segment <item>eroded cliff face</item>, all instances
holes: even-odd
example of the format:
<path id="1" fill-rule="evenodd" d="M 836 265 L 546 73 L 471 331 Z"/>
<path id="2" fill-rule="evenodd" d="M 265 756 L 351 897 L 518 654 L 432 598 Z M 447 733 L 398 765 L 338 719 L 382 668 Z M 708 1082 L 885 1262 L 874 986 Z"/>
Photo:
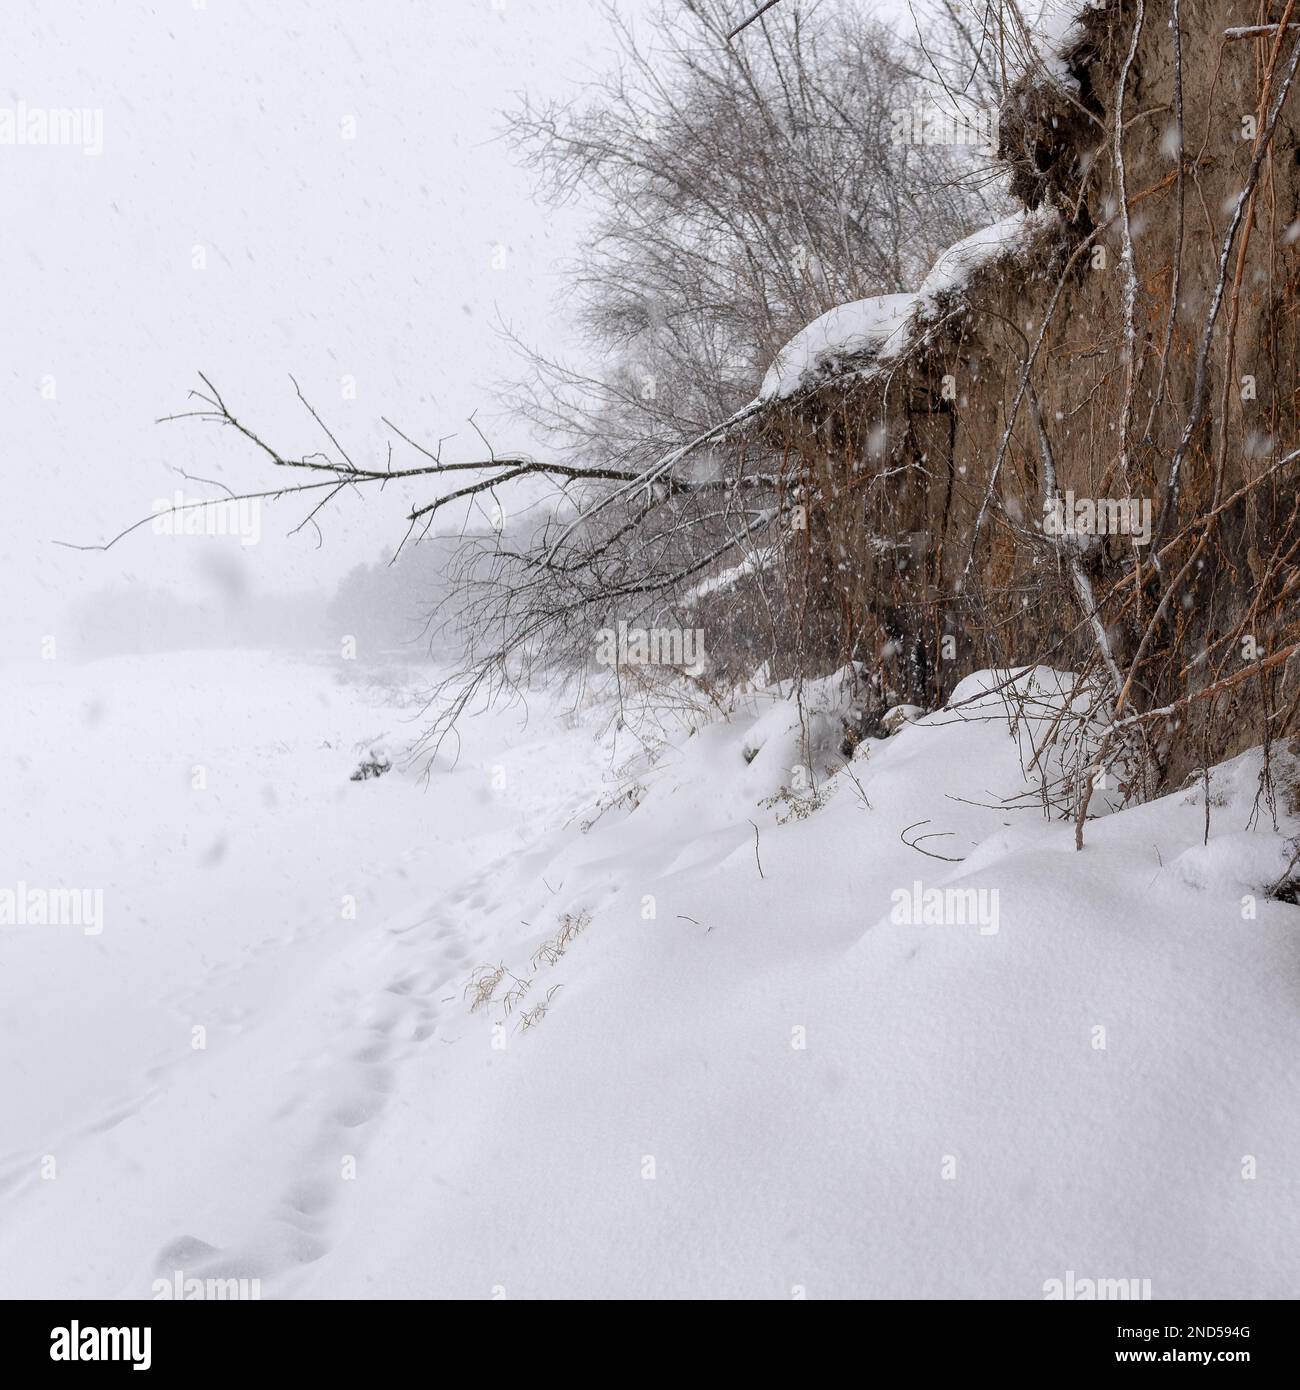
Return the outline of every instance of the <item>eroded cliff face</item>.
<path id="1" fill-rule="evenodd" d="M 804 664 L 880 660 L 900 696 L 933 706 L 975 667 L 1036 662 L 1093 671 L 1127 716 L 1136 715 L 1163 785 L 1192 768 L 1294 730 L 1300 695 L 1297 490 L 1300 410 L 1296 308 L 1300 261 L 1300 94 L 1292 80 L 1300 28 L 1279 32 L 1276 20 L 1300 21 L 1300 6 L 1199 0 L 1174 0 L 1117 0 L 1082 10 L 1055 63 L 1025 76 L 1003 103 L 1000 149 L 1016 196 L 1038 212 L 1033 235 L 920 307 L 904 350 L 777 402 L 764 423 L 764 441 L 780 449 L 803 512 L 785 555 Z M 1246 38 L 1234 28 L 1272 23 Z"/>

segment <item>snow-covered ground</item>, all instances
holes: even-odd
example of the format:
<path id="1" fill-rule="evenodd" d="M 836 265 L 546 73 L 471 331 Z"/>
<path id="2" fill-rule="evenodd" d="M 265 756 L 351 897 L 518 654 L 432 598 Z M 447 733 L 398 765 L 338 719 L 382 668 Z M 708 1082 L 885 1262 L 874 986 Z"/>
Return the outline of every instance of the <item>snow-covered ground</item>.
<path id="1" fill-rule="evenodd" d="M 826 778 L 839 735 L 832 713 L 810 713 L 805 744 L 794 705 L 770 691 L 639 752 L 634 740 L 547 698 L 466 722 L 458 761 L 354 783 L 348 775 L 373 743 L 397 752 L 419 726 L 415 671 L 227 652 L 8 668 L 0 692 L 0 883 L 103 889 L 103 927 L 0 926 L 0 1295 L 150 1295 L 155 1279 L 257 1278 L 262 1296 L 940 1296 L 1041 1298 L 1053 1279 L 1147 1279 L 1154 1298 L 1290 1296 L 1300 1282 L 1300 910 L 1258 896 L 1286 854 L 1266 807 L 1250 826 L 1258 762 L 1250 755 L 1214 773 L 1208 847 L 1203 786 L 1096 820 L 1077 854 L 1072 827 L 999 804 L 1026 786 L 1019 749 L 993 703 L 936 715 L 859 749 L 848 774 Z M 974 888 L 931 919 L 934 888 Z M 777 795 L 801 780 L 809 747 L 814 795 Z"/>

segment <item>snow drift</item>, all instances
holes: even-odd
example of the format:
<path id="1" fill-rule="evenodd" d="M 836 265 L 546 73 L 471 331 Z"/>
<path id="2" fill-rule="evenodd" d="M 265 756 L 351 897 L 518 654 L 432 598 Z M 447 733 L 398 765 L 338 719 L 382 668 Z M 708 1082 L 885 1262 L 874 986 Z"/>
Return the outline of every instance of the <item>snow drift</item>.
<path id="1" fill-rule="evenodd" d="M 1298 827 L 1256 804 L 1259 758 L 1247 753 L 1181 793 L 1090 821 L 1085 851 L 1037 808 L 1024 726 L 1012 735 L 999 694 L 1008 672 L 968 681 L 955 704 L 863 745 L 846 769 L 835 754 L 847 684 L 754 692 L 725 720 L 670 731 L 633 756 L 544 705 L 474 721 L 457 767 L 439 766 L 427 795 L 409 771 L 349 784 L 355 751 L 394 733 L 406 701 L 399 686 L 337 686 L 329 672 L 258 663 L 263 695 L 250 707 L 244 669 L 175 656 L 86 668 L 39 695 L 66 714 L 66 738 L 42 739 L 34 684 L 6 691 L 5 719 L 26 735 L 6 871 L 37 852 L 21 797 L 63 816 L 87 866 L 102 837 L 108 908 L 101 937 L 4 930 L 1 1022 L 24 1045 L 7 1083 L 0 1175 L 0 1281 L 6 1294 L 146 1296 L 175 1277 L 259 1279 L 262 1296 L 1040 1297 L 1065 1275 L 1149 1280 L 1155 1298 L 1286 1296 L 1300 1277 L 1292 1217 L 1300 1191 L 1300 1114 L 1291 1080 L 1300 1039 L 1300 918 L 1261 889 Z M 186 735 L 215 769 L 228 842 L 217 856 L 205 803 L 162 753 L 124 785 L 104 751 L 165 709 L 193 709 Z M 257 725 L 263 768 L 235 774 L 229 744 Z M 1069 695 L 1069 677 L 1036 671 L 1043 712 Z M 136 813 L 171 785 L 166 825 Z M 478 966 L 500 975 L 484 1001 L 471 986 Z M 213 892 L 196 894 L 195 855 L 209 863 Z M 599 805 L 589 790 L 614 765 Z M 91 1095 L 114 1097 L 91 1119 Z"/>

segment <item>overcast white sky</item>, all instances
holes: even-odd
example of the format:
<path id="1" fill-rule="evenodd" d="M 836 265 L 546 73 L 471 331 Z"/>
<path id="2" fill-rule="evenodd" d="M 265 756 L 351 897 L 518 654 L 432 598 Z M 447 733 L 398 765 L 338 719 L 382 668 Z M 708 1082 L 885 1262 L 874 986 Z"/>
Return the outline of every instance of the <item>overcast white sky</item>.
<path id="1" fill-rule="evenodd" d="M 539 209 L 530 198 L 532 179 L 498 138 L 501 109 L 518 89 L 559 95 L 606 62 L 609 31 L 593 0 L 155 0 L 9 0 L 0 59 L 0 112 L 72 107 L 103 111 L 102 154 L 74 147 L 0 144 L 9 225 L 0 283 L 0 379 L 4 380 L 5 519 L 0 528 L 0 652 L 28 657 L 58 625 L 69 596 L 131 580 L 200 596 L 211 582 L 208 543 L 183 544 L 144 530 L 107 554 L 64 551 L 53 540 L 102 541 L 185 484 L 168 465 L 244 488 L 264 485 L 267 470 L 233 434 L 200 423 L 155 425 L 156 417 L 184 408 L 198 369 L 211 375 L 232 408 L 289 450 L 320 444 L 291 394 L 290 371 L 349 447 L 383 457 L 382 414 L 422 440 L 464 428 L 470 411 L 493 409 L 492 390 L 511 369 L 511 355 L 494 330 L 498 309 L 528 338 L 552 350 L 567 343 L 557 274 L 581 237 L 581 214 Z M 311 532 L 285 537 L 304 509 L 290 501 L 265 514 L 258 546 L 219 541 L 256 589 L 328 587 L 355 562 L 374 558 L 400 534 L 406 493 L 335 506 L 320 551 Z M 625 13 L 644 15 L 647 0 L 620 0 Z M 510 443 L 510 426 L 497 424 L 494 441 Z M 355 399 L 344 399 L 345 377 L 355 379 Z"/>
<path id="2" fill-rule="evenodd" d="M 102 540 L 183 483 L 168 464 L 248 487 L 266 474 L 234 437 L 206 425 L 154 425 L 155 417 L 183 408 L 197 368 L 209 373 L 233 406 L 295 446 L 314 444 L 287 380 L 292 371 L 329 421 L 359 450 L 379 448 L 381 414 L 423 439 L 461 428 L 468 411 L 485 406 L 510 360 L 493 327 L 497 309 L 547 345 L 564 341 L 553 312 L 559 264 L 575 248 L 579 218 L 539 210 L 530 200 L 531 179 L 495 135 L 512 91 L 560 92 L 601 60 L 608 34 L 590 0 L 374 0 L 352 3 L 157 0 L 59 0 L 59 4 L 9 3 L 0 60 L 0 107 L 103 109 L 103 154 L 56 146 L 0 145 L 9 221 L 0 291 L 0 377 L 5 383 L 6 520 L 0 527 L 4 588 L 0 633 L 10 655 L 29 655 L 71 594 L 128 578 L 201 593 L 203 544 L 180 544 L 145 530 L 106 555 L 61 551 L 52 539 Z M 374 558 L 400 531 L 401 495 L 337 509 L 320 552 L 312 535 L 283 536 L 302 513 L 287 503 L 268 515 L 260 545 L 235 549 L 257 587 L 328 586 L 357 560 Z M 356 400 L 343 399 L 343 377 L 355 377 Z M 205 248 L 206 269 L 194 269 L 195 247 Z"/>

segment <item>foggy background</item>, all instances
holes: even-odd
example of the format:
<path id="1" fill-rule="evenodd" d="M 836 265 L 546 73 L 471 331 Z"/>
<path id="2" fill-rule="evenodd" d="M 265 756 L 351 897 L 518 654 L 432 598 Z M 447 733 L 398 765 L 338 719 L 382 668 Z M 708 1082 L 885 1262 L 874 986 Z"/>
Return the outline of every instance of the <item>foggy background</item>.
<path id="1" fill-rule="evenodd" d="M 529 447 L 492 395 L 516 367 L 497 331 L 498 314 L 543 349 L 575 351 L 555 304 L 559 272 L 583 233 L 580 213 L 540 209 L 530 200 L 531 178 L 497 136 L 515 91 L 560 94 L 604 61 L 608 30 L 592 0 L 388 0 L 326 10 L 302 1 L 174 0 L 170 3 L 64 1 L 7 5 L 0 106 L 103 109 L 103 153 L 63 146 L 0 145 L 11 220 L 0 289 L 5 306 L 0 352 L 10 515 L 0 531 L 0 654 L 34 660 L 52 634 L 61 659 L 170 646 L 337 641 L 329 607 L 343 575 L 391 555 L 415 489 L 339 497 L 322 518 L 323 546 L 311 527 L 288 537 L 309 508 L 301 498 L 264 505 L 255 545 L 230 537 L 179 540 L 144 527 L 107 553 L 66 550 L 53 542 L 101 543 L 175 493 L 214 495 L 168 470 L 178 468 L 239 489 L 266 486 L 268 469 L 245 441 L 201 421 L 156 425 L 157 417 L 184 410 L 198 370 L 208 373 L 235 413 L 285 450 L 308 451 L 325 443 L 293 395 L 290 372 L 353 456 L 384 457 L 383 414 L 421 443 L 458 431 L 447 455 L 480 451 L 465 418 L 474 410 L 497 448 Z"/>

